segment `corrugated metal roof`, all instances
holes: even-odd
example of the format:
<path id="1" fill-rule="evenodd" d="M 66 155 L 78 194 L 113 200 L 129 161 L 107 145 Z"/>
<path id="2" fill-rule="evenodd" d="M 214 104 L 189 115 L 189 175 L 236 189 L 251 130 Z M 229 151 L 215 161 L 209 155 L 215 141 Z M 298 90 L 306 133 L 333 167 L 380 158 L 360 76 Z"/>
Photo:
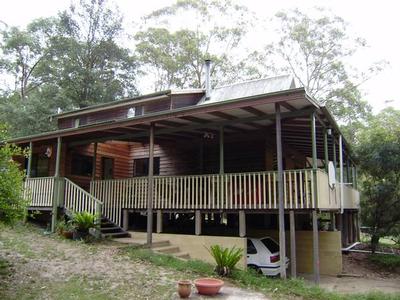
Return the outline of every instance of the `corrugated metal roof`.
<path id="1" fill-rule="evenodd" d="M 287 90 L 295 88 L 295 83 L 293 77 L 289 75 L 283 75 L 275 77 L 260 79 L 250 81 L 224 86 L 214 88 L 211 92 L 210 99 L 207 100 L 203 98 L 199 103 L 200 104 L 210 103 L 253 96 L 265 94 L 275 92 Z"/>

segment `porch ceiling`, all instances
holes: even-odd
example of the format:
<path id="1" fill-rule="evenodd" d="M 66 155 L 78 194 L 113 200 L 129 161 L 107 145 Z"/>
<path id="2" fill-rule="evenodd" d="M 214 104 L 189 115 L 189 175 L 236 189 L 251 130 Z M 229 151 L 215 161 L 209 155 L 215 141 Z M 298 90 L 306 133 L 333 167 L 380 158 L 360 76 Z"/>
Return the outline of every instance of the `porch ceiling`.
<path id="1" fill-rule="evenodd" d="M 199 139 L 208 134 L 217 135 L 220 127 L 224 126 L 224 134 L 228 137 L 234 137 L 240 133 L 249 134 L 261 134 L 275 135 L 275 103 L 279 103 L 281 107 L 282 125 L 282 136 L 283 142 L 291 145 L 298 150 L 309 156 L 311 155 L 311 125 L 309 117 L 312 111 L 317 111 L 318 116 L 317 127 L 317 146 L 318 156 L 324 156 L 323 127 L 338 129 L 336 124 L 324 110 L 318 107 L 312 99 L 308 97 L 303 88 L 283 92 L 273 93 L 240 99 L 236 99 L 214 103 L 209 103 L 172 110 L 148 114 L 130 119 L 118 120 L 70 129 L 62 130 L 13 140 L 13 142 L 23 145 L 31 141 L 39 144 L 53 142 L 56 137 L 61 136 L 64 142 L 70 145 L 80 145 L 95 142 L 102 142 L 114 140 L 147 142 L 150 124 L 154 122 L 156 126 L 155 134 L 157 139 Z M 329 138 L 328 143 L 332 146 L 332 139 Z"/>

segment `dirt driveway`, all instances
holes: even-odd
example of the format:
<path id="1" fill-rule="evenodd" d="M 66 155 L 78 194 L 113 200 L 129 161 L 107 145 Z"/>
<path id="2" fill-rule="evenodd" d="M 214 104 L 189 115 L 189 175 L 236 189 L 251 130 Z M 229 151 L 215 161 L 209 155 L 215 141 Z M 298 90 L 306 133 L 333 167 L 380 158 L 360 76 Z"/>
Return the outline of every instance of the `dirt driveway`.
<path id="1" fill-rule="evenodd" d="M 140 261 L 134 261 L 124 256 L 116 245 L 111 243 L 106 243 L 91 245 L 45 236 L 37 228 L 20 226 L 13 229 L 0 228 L 0 257 L 6 258 L 11 264 L 8 276 L 0 277 L 0 299 L 158 299 L 176 299 L 176 281 L 183 278 L 193 279 L 193 275 L 169 270 Z M 264 295 L 228 285 L 218 299 L 266 299 Z"/>

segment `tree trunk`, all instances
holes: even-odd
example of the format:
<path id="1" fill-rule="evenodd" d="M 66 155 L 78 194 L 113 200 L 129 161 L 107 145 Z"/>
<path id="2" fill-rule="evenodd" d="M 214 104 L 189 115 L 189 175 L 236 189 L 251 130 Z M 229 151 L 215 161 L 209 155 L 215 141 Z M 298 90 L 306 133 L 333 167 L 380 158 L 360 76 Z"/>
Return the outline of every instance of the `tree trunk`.
<path id="1" fill-rule="evenodd" d="M 380 236 L 375 234 L 374 233 L 371 237 L 371 248 L 372 254 L 375 254 L 377 247 L 379 243 Z"/>

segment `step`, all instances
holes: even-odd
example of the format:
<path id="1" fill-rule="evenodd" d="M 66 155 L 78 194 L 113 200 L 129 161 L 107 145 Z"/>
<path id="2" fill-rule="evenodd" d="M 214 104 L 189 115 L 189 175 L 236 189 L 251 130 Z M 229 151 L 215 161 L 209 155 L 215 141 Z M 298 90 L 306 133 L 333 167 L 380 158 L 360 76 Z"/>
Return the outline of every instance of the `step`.
<path id="1" fill-rule="evenodd" d="M 116 231 L 121 231 L 121 228 L 117 226 L 113 226 L 115 227 L 106 227 L 100 228 L 100 230 L 103 234 L 105 232 Z"/>
<path id="2" fill-rule="evenodd" d="M 130 234 L 128 232 L 120 231 L 122 232 L 108 233 L 102 233 L 103 236 L 107 238 L 108 237 L 114 238 L 115 237 L 130 237 Z"/>
<path id="3" fill-rule="evenodd" d="M 175 246 L 163 246 L 165 247 L 161 247 L 151 248 L 156 252 L 157 252 L 165 254 L 172 254 L 179 253 L 180 251 L 179 247 Z"/>
<path id="4" fill-rule="evenodd" d="M 189 253 L 185 252 L 181 252 L 174 254 L 175 257 L 186 260 L 190 259 L 190 257 Z"/>
<path id="5" fill-rule="evenodd" d="M 101 228 L 112 227 L 116 226 L 114 225 L 116 224 L 111 222 L 107 221 L 109 222 L 102 222 L 100 225 Z"/>

